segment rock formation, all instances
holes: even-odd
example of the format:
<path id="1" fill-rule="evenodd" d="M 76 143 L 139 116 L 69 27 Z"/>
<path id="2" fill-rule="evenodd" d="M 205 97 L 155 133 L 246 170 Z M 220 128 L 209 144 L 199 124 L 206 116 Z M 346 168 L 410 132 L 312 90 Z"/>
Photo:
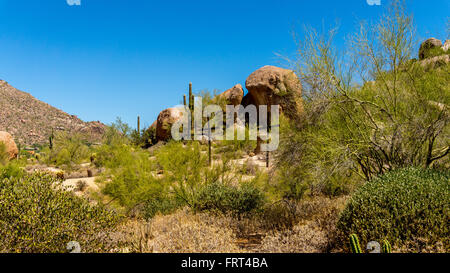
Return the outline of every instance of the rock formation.
<path id="1" fill-rule="evenodd" d="M 183 115 L 183 113 L 180 109 L 176 108 L 169 108 L 167 109 L 162 111 L 159 115 L 156 122 L 156 135 L 157 141 L 166 141 L 170 139 L 171 139 L 171 128 L 173 124 L 181 119 Z"/>
<path id="2" fill-rule="evenodd" d="M 442 46 L 443 46 L 441 41 L 435 38 L 429 38 L 421 44 L 419 51 L 419 60 L 423 60 L 426 59 L 429 51 L 438 48 L 442 48 Z"/>
<path id="3" fill-rule="evenodd" d="M 10 133 L 0 131 L 0 143 L 2 143 L 4 144 L 6 149 L 5 150 L 8 155 L 10 160 L 16 158 L 18 153 L 18 149 L 15 142 L 13 138 Z"/>
<path id="4" fill-rule="evenodd" d="M 244 91 L 241 85 L 239 84 L 238 84 L 217 96 L 220 98 L 226 99 L 227 105 L 231 105 L 235 106 L 240 105 L 244 96 Z"/>
<path id="5" fill-rule="evenodd" d="M 30 146 L 34 144 L 39 144 L 43 145 L 48 144 L 48 138 L 53 131 L 64 131 L 68 133 L 82 133 L 88 142 L 93 143 L 101 142 L 107 127 L 98 121 L 94 122 L 85 122 L 73 115 L 68 114 L 48 104 L 38 100 L 29 94 L 16 89 L 5 81 L 0 80 L 0 131 L 5 131 L 9 133 L 20 143 L 24 145 Z"/>
<path id="6" fill-rule="evenodd" d="M 273 66 L 264 66 L 251 74 L 246 81 L 246 87 L 249 92 L 242 100 L 242 105 L 245 107 L 252 104 L 258 108 L 261 105 L 268 105 L 268 111 L 270 111 L 270 105 L 279 105 L 282 113 L 288 117 L 294 119 L 298 117 L 303 111 L 302 96 L 302 86 L 300 81 L 293 71 Z M 260 153 L 260 149 L 262 141 L 259 137 L 255 151 L 256 154 Z"/>
<path id="7" fill-rule="evenodd" d="M 450 47 L 450 40 L 447 40 L 443 46 L 441 41 L 435 38 L 429 38 L 421 44 L 419 51 L 419 56 L 420 64 L 427 69 L 434 69 L 450 63 L 450 52 L 448 51 Z"/>
<path id="8" fill-rule="evenodd" d="M 298 78 L 292 70 L 271 66 L 264 66 L 251 74 L 246 81 L 246 87 L 250 93 L 244 98 L 243 104 L 253 104 L 258 107 L 260 105 L 280 105 L 281 111 L 286 115 L 290 117 L 294 117 L 303 111 L 302 101 L 301 97 L 302 91 L 302 87 Z"/>

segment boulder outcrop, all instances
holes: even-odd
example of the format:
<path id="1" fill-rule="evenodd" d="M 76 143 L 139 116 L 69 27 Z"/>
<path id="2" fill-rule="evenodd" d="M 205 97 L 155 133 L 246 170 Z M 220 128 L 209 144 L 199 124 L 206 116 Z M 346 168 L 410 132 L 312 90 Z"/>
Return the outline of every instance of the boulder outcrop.
<path id="1" fill-rule="evenodd" d="M 419 60 L 423 60 L 428 58 L 432 56 L 431 55 L 430 52 L 434 50 L 441 49 L 443 48 L 443 45 L 441 41 L 435 38 L 429 38 L 420 45 L 419 54 Z"/>
<path id="2" fill-rule="evenodd" d="M 244 96 L 244 92 L 243 87 L 239 84 L 238 84 L 233 87 L 218 95 L 218 97 L 226 100 L 227 104 L 227 105 L 231 105 L 235 106 L 240 105 Z"/>
<path id="3" fill-rule="evenodd" d="M 5 151 L 8 155 L 10 160 L 16 158 L 18 153 L 18 149 L 16 144 L 13 138 L 10 133 L 0 131 L 0 143 L 3 143 L 5 146 Z"/>
<path id="4" fill-rule="evenodd" d="M 253 104 L 257 107 L 261 105 L 280 105 L 281 111 L 286 115 L 290 117 L 295 116 L 303 111 L 302 101 L 301 97 L 302 91 L 302 85 L 298 78 L 292 70 L 285 69 L 273 66 L 264 66 L 251 74 L 246 81 L 246 87 L 249 93 L 244 99 L 244 104 Z"/>
<path id="5" fill-rule="evenodd" d="M 164 110 L 163 110 L 159 115 L 156 122 L 156 137 L 157 141 L 167 141 L 171 139 L 171 129 L 173 124 L 181 119 L 183 115 L 183 113 L 180 109 L 176 108 L 169 108 Z"/>

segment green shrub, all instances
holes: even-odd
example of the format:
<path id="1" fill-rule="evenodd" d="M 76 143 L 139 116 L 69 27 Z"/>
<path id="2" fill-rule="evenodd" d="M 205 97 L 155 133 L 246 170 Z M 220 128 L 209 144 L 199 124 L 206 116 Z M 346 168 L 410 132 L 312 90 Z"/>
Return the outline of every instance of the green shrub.
<path id="1" fill-rule="evenodd" d="M 251 183 L 243 183 L 239 186 L 226 185 L 219 182 L 214 182 L 203 187 L 199 190 L 194 207 L 197 210 L 207 210 L 218 211 L 224 213 L 230 212 L 239 215 L 261 209 L 265 203 L 265 199 L 264 195 L 256 186 Z"/>
<path id="2" fill-rule="evenodd" d="M 42 154 L 44 155 L 41 159 L 44 163 L 57 165 L 55 166 L 71 169 L 74 164 L 78 164 L 89 160 L 90 153 L 90 149 L 87 142 L 82 134 L 69 134 L 65 132 L 58 132 L 54 137 L 52 149 L 48 148 L 43 149 Z"/>
<path id="3" fill-rule="evenodd" d="M 167 194 L 166 196 L 158 196 L 154 198 L 149 198 L 145 203 L 143 208 L 144 212 L 143 215 L 146 219 L 150 219 L 159 214 L 166 215 L 175 212 L 179 208 L 185 205 L 183 201 Z"/>
<path id="4" fill-rule="evenodd" d="M 82 252 L 101 252 L 109 250 L 109 243 L 108 232 L 116 225 L 118 218 L 115 214 L 97 205 L 93 206 L 87 201 L 74 195 L 61 187 L 59 183 L 51 175 L 40 173 L 27 176 L 0 180 L 0 238 L 0 252 L 24 252 L 28 253 L 57 252 L 66 252 L 66 246 L 71 241 L 76 241 L 80 243 Z"/>
<path id="5" fill-rule="evenodd" d="M 196 142 L 190 142 L 185 145 L 179 142 L 170 142 L 156 151 L 155 152 L 156 160 L 157 164 L 164 173 L 164 175 L 161 179 L 163 184 L 172 186 L 171 192 L 178 198 L 184 201 L 188 206 L 193 207 L 195 202 L 196 194 L 202 185 L 207 183 L 207 181 L 213 181 L 217 179 L 219 175 L 217 172 L 211 171 L 207 168 L 208 164 L 208 159 L 207 154 L 202 153 L 201 150 L 200 144 Z"/>
<path id="6" fill-rule="evenodd" d="M 106 184 L 103 192 L 111 196 L 122 206 L 129 210 L 140 204 L 142 204 L 148 200 L 165 196 L 167 187 L 156 178 L 152 172 L 156 170 L 149 158 L 149 152 L 138 149 L 135 149 L 128 145 L 104 145 L 97 153 L 96 163 L 106 167 L 107 169 L 102 175 L 103 181 L 110 180 Z"/>
<path id="7" fill-rule="evenodd" d="M 8 164 L 2 167 L 0 165 L 0 180 L 2 180 L 8 178 L 20 178 L 24 176 L 25 175 L 25 171 L 16 163 L 11 162 L 11 163 Z"/>
<path id="8" fill-rule="evenodd" d="M 387 240 L 398 247 L 409 241 L 420 238 L 425 239 L 431 244 L 438 242 L 443 242 L 448 250 L 449 242 L 450 190 L 449 185 L 450 173 L 431 170 L 426 170 L 410 168 L 390 172 L 364 185 L 354 194 L 341 215 L 337 227 L 345 238 L 354 233 L 358 235 L 363 244 L 372 241 L 380 241 Z"/>
<path id="9" fill-rule="evenodd" d="M 443 48 L 435 47 L 431 47 L 433 48 L 426 48 L 422 49 L 423 59 L 426 59 L 431 58 L 448 54 Z"/>

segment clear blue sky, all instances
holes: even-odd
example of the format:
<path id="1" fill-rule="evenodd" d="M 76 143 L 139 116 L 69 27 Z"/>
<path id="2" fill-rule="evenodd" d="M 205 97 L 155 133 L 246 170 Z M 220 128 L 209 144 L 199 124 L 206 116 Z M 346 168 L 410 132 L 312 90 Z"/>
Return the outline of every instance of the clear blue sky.
<path id="1" fill-rule="evenodd" d="M 376 19 L 388 0 L 381 0 L 381 6 L 370 6 L 363 0 L 184 0 L 81 0 L 81 6 L 69 6 L 65 0 L 0 0 L 0 78 L 46 102 L 86 121 L 97 120 L 110 124 L 117 116 L 134 126 L 136 117 L 140 115 L 144 123 L 150 125 L 161 110 L 179 103 L 191 80 L 194 86 L 194 91 L 219 89 L 223 91 L 239 83 L 244 85 L 249 74 L 263 65 L 283 65 L 275 53 L 290 56 L 295 52 L 295 44 L 291 33 L 306 23 L 319 28 L 324 24 L 329 25 L 339 19 L 342 35 L 352 31 L 358 19 Z M 434 37 L 446 39 L 445 25 L 450 15 L 450 0 L 409 0 L 409 9 L 415 15 L 419 38 Z"/>

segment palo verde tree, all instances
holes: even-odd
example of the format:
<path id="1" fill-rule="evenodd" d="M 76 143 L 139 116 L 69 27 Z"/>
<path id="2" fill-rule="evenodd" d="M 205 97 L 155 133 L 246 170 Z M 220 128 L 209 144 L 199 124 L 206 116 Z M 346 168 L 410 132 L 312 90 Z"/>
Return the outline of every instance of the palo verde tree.
<path id="1" fill-rule="evenodd" d="M 301 149 L 302 162 L 320 162 L 327 171 L 323 172 L 324 176 L 332 176 L 338 173 L 353 172 L 369 180 L 388 171 L 409 166 L 432 167 L 449 166 L 448 155 L 450 151 L 449 107 L 450 99 L 450 86 L 448 76 L 450 64 L 445 64 L 431 69 L 413 59 L 416 45 L 413 18 L 407 14 L 403 1 L 393 1 L 377 23 L 361 22 L 356 33 L 349 37 L 345 49 L 338 48 L 335 44 L 337 29 L 333 29 L 326 34 L 322 34 L 311 28 L 305 28 L 305 34 L 299 46 L 296 63 L 299 75 L 303 82 L 307 113 L 301 123 L 296 126 L 303 132 L 302 141 L 281 149 L 292 154 L 293 149 Z M 309 167 L 318 169 L 313 163 Z"/>

